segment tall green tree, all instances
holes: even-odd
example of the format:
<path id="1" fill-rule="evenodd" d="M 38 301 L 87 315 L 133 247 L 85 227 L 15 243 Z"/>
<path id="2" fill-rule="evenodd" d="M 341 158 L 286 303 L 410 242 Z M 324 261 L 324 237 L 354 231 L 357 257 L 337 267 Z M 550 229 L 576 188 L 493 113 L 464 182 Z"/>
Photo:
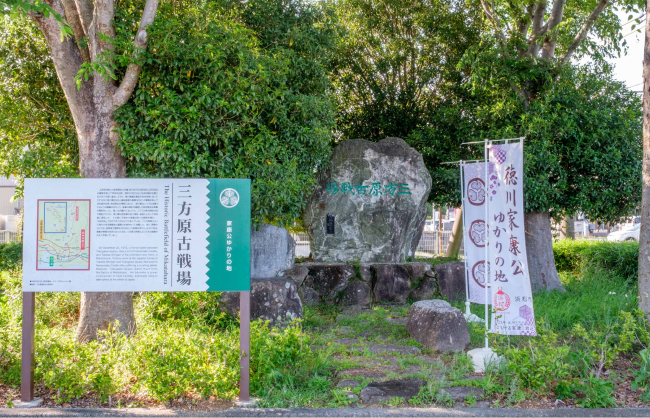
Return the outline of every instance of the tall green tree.
<path id="1" fill-rule="evenodd" d="M 324 94 L 328 84 L 324 66 L 332 33 L 330 18 L 317 7 L 298 1 L 207 2 L 172 1 L 163 5 L 164 21 L 153 21 L 158 9 L 158 1 L 52 0 L 48 4 L 0 0 L 0 11 L 7 12 L 7 5 L 27 14 L 40 33 L 31 28 L 22 33 L 26 45 L 47 45 L 47 54 L 27 54 L 13 59 L 9 41 L 0 58 L 13 60 L 12 69 L 3 74 L 10 84 L 20 80 L 25 95 L 44 85 L 43 94 L 68 110 L 60 112 L 61 123 L 41 140 L 38 156 L 32 154 L 34 141 L 27 148 L 15 138 L 31 135 L 24 125 L 12 125 L 15 132 L 3 131 L 2 156 L 23 156 L 2 168 L 7 174 L 15 166 L 27 175 L 50 176 L 73 175 L 77 172 L 86 177 L 159 176 L 243 176 L 253 178 L 256 220 L 290 222 L 299 212 L 320 162 L 327 158 L 329 137 L 333 120 L 332 105 Z M 94 338 L 97 331 L 118 319 L 124 332 L 135 331 L 131 293 L 83 293 L 78 337 L 81 341 Z M 47 79 L 45 84 L 10 72 L 23 68 Z M 75 141 L 70 141 L 68 126 L 75 130 Z M 60 156 L 59 160 L 42 158 L 47 153 Z M 51 88 L 55 73 L 60 90 Z M 17 96 L 7 91 L 5 104 Z M 41 156 L 34 169 L 25 166 Z M 155 49 L 146 49 L 150 41 L 156 43 Z M 26 106 L 20 116 L 32 111 Z M 140 79 L 143 84 L 134 94 Z"/>
<path id="2" fill-rule="evenodd" d="M 387 136 L 403 137 L 422 154 L 433 179 L 431 200 L 439 204 L 459 203 L 458 176 L 439 163 L 473 156 L 473 150 L 459 147 L 460 142 L 476 137 L 477 124 L 473 115 L 480 102 L 463 83 L 470 73 L 458 65 L 469 46 L 480 42 L 482 17 L 477 7 L 471 7 L 463 0 L 436 0 L 429 2 L 418 0 L 337 0 L 335 6 L 344 30 L 338 44 L 331 75 L 338 108 L 337 126 L 343 139 L 362 138 L 370 140 L 380 140 Z"/>
<path id="3" fill-rule="evenodd" d="M 606 0 L 590 1 L 568 0 L 497 0 L 493 1 L 479 0 L 487 23 L 482 42 L 469 50 L 464 61 L 472 67 L 474 85 L 483 88 L 488 87 L 502 95 L 502 106 L 496 111 L 508 118 L 520 108 L 527 112 L 539 100 L 545 100 L 545 94 L 553 91 L 553 84 L 558 83 L 564 67 L 571 64 L 572 58 L 587 56 L 599 62 L 624 50 L 626 41 L 622 40 L 622 24 L 615 12 L 620 9 L 631 13 L 630 18 L 638 17 L 643 3 L 638 0 Z M 573 205 L 557 202 L 558 206 L 552 206 L 548 193 L 555 193 L 551 187 L 539 187 L 534 189 L 529 187 L 525 198 L 530 202 L 526 218 L 527 242 L 531 280 L 535 289 L 549 289 L 562 288 L 554 263 L 549 213 L 552 209 L 572 213 Z M 547 155 L 552 155 L 556 158 L 566 158 L 563 147 L 547 149 Z M 538 180 L 550 172 L 529 172 L 529 176 Z M 554 184 L 553 176 L 549 174 L 547 184 Z M 550 129 L 562 129 L 549 124 Z M 596 219 L 600 213 L 591 213 Z M 505 99 L 515 97 L 517 101 Z"/>
<path id="4" fill-rule="evenodd" d="M 257 222 L 269 221 L 290 224 L 298 217 L 315 182 L 314 174 L 329 156 L 329 143 L 334 123 L 334 108 L 326 93 L 329 86 L 326 67 L 334 37 L 334 27 L 323 9 L 296 1 L 252 0 L 244 3 L 224 4 L 209 3 L 179 13 L 175 7 L 163 6 L 159 12 L 162 18 L 150 28 L 150 50 L 143 58 L 151 63 L 145 65 L 132 100 L 120 109 L 117 116 L 120 137 L 119 144 L 126 158 L 129 176 L 144 176 L 252 178 L 252 214 Z"/>
<path id="5" fill-rule="evenodd" d="M 44 39 L 36 27 L 30 24 L 26 18 L 10 19 L 6 16 L 0 16 L 0 118 L 0 175 L 7 177 L 14 174 L 21 180 L 26 177 L 69 177 L 78 175 L 78 151 L 73 122 Z M 18 189 L 22 193 L 22 184 Z"/>
<path id="6" fill-rule="evenodd" d="M 1 0 L 0 11 L 4 14 L 11 10 L 11 17 L 18 15 L 27 16 L 36 26 L 44 38 L 71 116 L 77 137 L 79 169 L 81 175 L 90 178 L 106 177 L 111 178 L 124 177 L 126 170 L 125 161 L 116 145 L 117 141 L 114 111 L 128 101 L 135 87 L 143 64 L 139 57 L 146 48 L 148 40 L 147 28 L 154 20 L 159 0 L 147 0 L 142 7 L 135 24 L 128 33 L 128 42 L 123 39 L 123 45 L 129 45 L 122 56 L 116 54 L 118 41 L 115 31 L 115 0 L 53 0 L 47 1 Z M 95 338 L 96 332 L 117 320 L 122 331 L 133 332 L 136 328 L 131 294 L 118 292 L 86 293 L 82 294 L 78 339 L 83 340 Z"/>
<path id="7" fill-rule="evenodd" d="M 493 102 L 479 110 L 478 114 L 488 127 L 483 134 L 484 138 L 498 139 L 524 136 L 524 182 L 528 260 L 533 290 L 558 288 L 561 284 L 553 282 L 554 260 L 536 252 L 535 248 L 544 248 L 552 239 L 548 217 L 559 219 L 581 212 L 592 221 L 614 222 L 638 208 L 641 197 L 640 179 L 642 155 L 640 98 L 621 83 L 613 79 L 611 69 L 604 65 L 592 65 L 579 67 L 564 66 L 538 93 L 538 98 L 525 107 L 516 94 L 505 85 L 500 89 L 485 83 L 477 83 L 476 87 L 487 96 L 492 95 Z"/>

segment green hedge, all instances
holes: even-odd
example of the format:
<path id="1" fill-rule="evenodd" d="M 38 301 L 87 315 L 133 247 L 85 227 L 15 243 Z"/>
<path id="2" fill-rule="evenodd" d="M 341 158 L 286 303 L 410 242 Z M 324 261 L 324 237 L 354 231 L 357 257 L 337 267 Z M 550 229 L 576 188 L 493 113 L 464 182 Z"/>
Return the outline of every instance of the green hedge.
<path id="1" fill-rule="evenodd" d="M 21 266 L 22 262 L 22 249 L 23 247 L 22 242 L 10 242 L 0 244 L 0 271 L 10 270 L 17 267 Z"/>
<path id="2" fill-rule="evenodd" d="M 567 271 L 576 272 L 588 268 L 601 268 L 623 277 L 628 280 L 636 280 L 638 276 L 638 262 L 639 246 L 637 242 L 614 242 L 579 240 L 560 240 L 554 242 L 553 246 L 555 261 L 558 271 Z"/>

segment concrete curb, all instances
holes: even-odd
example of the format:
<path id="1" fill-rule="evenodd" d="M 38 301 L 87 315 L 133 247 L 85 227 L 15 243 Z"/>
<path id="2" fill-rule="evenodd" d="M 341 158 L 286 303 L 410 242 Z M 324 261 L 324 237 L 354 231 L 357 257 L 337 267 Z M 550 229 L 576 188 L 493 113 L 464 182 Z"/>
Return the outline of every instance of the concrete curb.
<path id="1" fill-rule="evenodd" d="M 352 408 L 330 409 L 287 409 L 275 408 L 265 409 L 251 408 L 206 412 L 177 411 L 166 409 L 149 409 L 141 408 L 121 409 L 41 408 L 23 409 L 5 408 L 0 410 L 0 417 L 188 417 L 192 416 L 199 417 L 650 417 L 650 408 L 628 408 L 594 409 L 569 408 L 553 409 L 459 408 Z"/>

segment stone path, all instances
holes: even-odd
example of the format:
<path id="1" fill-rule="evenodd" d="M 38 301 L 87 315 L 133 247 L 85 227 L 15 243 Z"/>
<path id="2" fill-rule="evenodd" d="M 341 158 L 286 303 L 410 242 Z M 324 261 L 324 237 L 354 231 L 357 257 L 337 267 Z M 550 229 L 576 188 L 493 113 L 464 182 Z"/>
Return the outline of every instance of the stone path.
<path id="1" fill-rule="evenodd" d="M 439 388 L 438 393 L 441 399 L 449 399 L 463 406 L 463 401 L 468 400 L 479 405 L 485 393 L 482 389 L 471 387 L 450 387 L 450 378 L 446 378 L 447 367 L 441 358 L 413 345 L 406 330 L 405 307 L 391 307 L 384 310 L 385 315 L 379 317 L 370 309 L 347 308 L 337 316 L 334 322 L 328 327 L 319 327 L 319 343 L 311 348 L 318 350 L 330 350 L 334 364 L 338 369 L 336 373 L 337 387 L 347 393 L 354 405 L 365 405 L 404 404 L 430 383 Z M 395 315 L 393 310 L 400 310 L 401 314 Z M 453 379 L 458 379 L 457 373 Z"/>

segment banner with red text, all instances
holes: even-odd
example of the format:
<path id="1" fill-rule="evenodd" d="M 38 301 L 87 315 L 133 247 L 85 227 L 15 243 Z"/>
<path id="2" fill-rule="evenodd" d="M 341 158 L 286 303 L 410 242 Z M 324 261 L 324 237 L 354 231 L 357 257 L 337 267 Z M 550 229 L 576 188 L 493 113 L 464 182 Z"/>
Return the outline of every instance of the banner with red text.
<path id="1" fill-rule="evenodd" d="M 508 335 L 523 335 L 536 336 L 536 331 L 531 287 L 528 269 L 524 228 L 523 173 L 523 142 L 497 145 L 490 145 L 489 150 L 490 171 L 488 185 L 489 227 L 489 248 L 490 282 L 492 286 L 492 332 Z"/>

